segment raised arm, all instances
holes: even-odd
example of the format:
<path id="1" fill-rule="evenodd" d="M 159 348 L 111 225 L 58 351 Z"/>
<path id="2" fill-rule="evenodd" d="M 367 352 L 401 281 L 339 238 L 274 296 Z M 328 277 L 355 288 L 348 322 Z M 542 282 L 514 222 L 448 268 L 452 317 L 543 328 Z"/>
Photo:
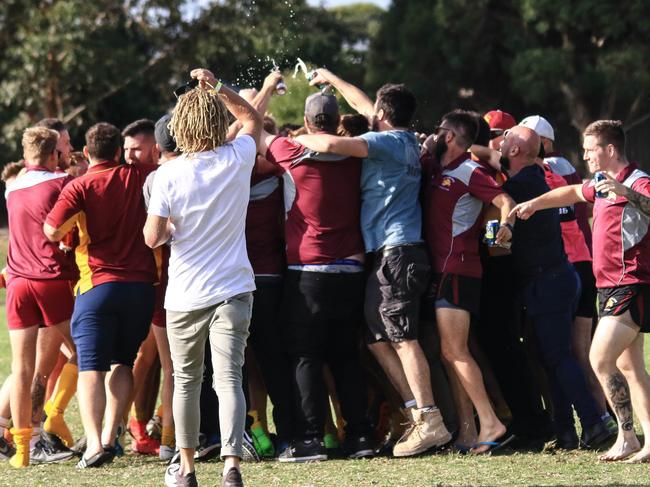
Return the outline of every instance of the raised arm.
<path id="1" fill-rule="evenodd" d="M 471 153 L 473 154 L 481 160 L 486 162 L 494 169 L 498 171 L 502 171 L 500 160 L 501 153 L 497 151 L 484 146 L 473 144 L 470 148 Z"/>
<path id="2" fill-rule="evenodd" d="M 219 91 L 219 94 L 226 107 L 241 124 L 240 134 L 248 134 L 258 143 L 263 124 L 263 118 L 252 106 L 232 90 L 222 85 Z M 190 76 L 199 80 L 202 86 L 206 89 L 211 89 L 210 86 L 215 88 L 219 85 L 218 81 L 210 71 L 206 69 L 199 68 L 191 71 Z"/>
<path id="3" fill-rule="evenodd" d="M 347 156 L 363 158 L 368 157 L 368 144 L 363 138 L 357 137 L 345 137 L 326 134 L 311 134 L 309 135 L 302 135 L 294 139 L 299 143 L 314 151 L 322 153 L 330 153 Z"/>
<path id="4" fill-rule="evenodd" d="M 558 208 L 570 205 L 576 203 L 586 201 L 582 193 L 582 185 L 577 184 L 557 188 L 526 202 L 518 204 L 511 210 L 509 216 L 516 216 L 521 219 L 525 220 L 531 217 L 537 211 L 552 208 Z"/>
<path id="5" fill-rule="evenodd" d="M 315 73 L 315 77 L 310 81 L 310 85 L 315 86 L 313 85 L 329 84 L 338 90 L 352 108 L 370 120 L 374 114 L 374 104 L 370 99 L 363 91 L 351 84 L 343 80 L 328 70 L 320 67 Z"/>

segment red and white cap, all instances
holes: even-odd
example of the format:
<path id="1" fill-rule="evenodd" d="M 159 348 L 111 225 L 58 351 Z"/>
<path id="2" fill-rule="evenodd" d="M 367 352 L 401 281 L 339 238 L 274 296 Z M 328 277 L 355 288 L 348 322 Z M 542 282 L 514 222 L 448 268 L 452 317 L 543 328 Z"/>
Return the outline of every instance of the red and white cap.
<path id="1" fill-rule="evenodd" d="M 489 125 L 491 130 L 499 130 L 504 131 L 510 129 L 516 125 L 516 121 L 514 117 L 508 113 L 500 110 L 493 110 L 486 113 L 483 117 Z"/>

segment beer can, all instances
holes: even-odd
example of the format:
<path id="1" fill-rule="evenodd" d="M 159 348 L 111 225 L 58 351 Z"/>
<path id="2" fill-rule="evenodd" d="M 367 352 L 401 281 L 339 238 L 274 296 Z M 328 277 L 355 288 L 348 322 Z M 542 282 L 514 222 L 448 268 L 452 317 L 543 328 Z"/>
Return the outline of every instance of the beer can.
<path id="1" fill-rule="evenodd" d="M 488 246 L 492 247 L 496 246 L 496 239 L 500 226 L 500 222 L 497 220 L 490 220 L 486 222 L 485 235 L 485 241 Z"/>
<path id="2" fill-rule="evenodd" d="M 596 183 L 600 181 L 606 180 L 606 176 L 603 172 L 599 171 L 594 174 L 594 182 Z M 600 198 L 606 198 L 608 195 L 608 193 L 599 191 L 596 191 L 595 196 L 595 197 Z"/>

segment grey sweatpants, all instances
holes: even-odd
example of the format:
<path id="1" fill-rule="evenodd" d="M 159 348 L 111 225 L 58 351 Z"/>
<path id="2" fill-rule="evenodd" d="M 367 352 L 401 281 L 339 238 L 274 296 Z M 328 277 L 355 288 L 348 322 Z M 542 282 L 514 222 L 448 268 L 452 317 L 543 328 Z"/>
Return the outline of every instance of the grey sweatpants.
<path id="1" fill-rule="evenodd" d="M 200 405 L 200 394 L 204 368 L 205 343 L 209 338 L 213 365 L 213 386 L 219 400 L 219 415 L 222 445 L 221 456 L 237 456 L 241 458 L 243 454 L 242 445 L 246 411 L 245 400 L 242 387 L 242 367 L 244 363 L 244 354 L 251 316 L 253 299 L 252 292 L 237 295 L 213 306 L 199 310 L 184 312 L 167 311 L 167 330 L 174 372 L 173 410 L 175 425 L 176 444 L 181 448 L 196 448 L 199 443 Z"/>

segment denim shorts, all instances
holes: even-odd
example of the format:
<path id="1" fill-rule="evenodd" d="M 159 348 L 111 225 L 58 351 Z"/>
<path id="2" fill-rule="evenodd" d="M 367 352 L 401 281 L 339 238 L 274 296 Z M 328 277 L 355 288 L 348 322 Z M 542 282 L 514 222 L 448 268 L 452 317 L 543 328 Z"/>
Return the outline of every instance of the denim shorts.
<path id="1" fill-rule="evenodd" d="M 132 367 L 139 348 L 149 332 L 155 299 L 155 293 L 153 283 L 135 282 L 109 282 L 94 287 L 85 293 L 77 295 L 71 322 L 71 334 L 77 349 L 79 371 L 109 371 L 112 364 L 120 364 Z"/>

